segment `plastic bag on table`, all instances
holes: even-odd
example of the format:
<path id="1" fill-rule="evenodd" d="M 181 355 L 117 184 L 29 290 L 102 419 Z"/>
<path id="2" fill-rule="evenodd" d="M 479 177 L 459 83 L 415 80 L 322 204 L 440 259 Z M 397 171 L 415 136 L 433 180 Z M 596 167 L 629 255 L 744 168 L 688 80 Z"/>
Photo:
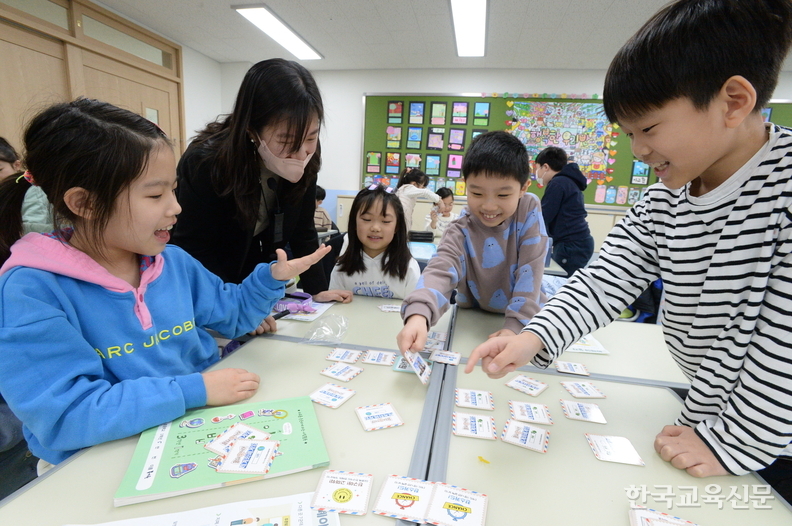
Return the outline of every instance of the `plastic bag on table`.
<path id="1" fill-rule="evenodd" d="M 300 343 L 304 343 L 318 345 L 336 345 L 342 342 L 347 332 L 349 323 L 347 317 L 340 315 L 325 315 L 319 319 L 319 325 L 306 333 Z"/>

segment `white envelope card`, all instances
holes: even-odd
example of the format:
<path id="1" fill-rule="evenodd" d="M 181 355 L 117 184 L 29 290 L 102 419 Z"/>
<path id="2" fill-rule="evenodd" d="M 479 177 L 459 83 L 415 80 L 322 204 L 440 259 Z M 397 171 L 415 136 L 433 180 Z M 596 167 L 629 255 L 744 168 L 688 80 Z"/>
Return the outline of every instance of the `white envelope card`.
<path id="1" fill-rule="evenodd" d="M 509 406 L 512 419 L 524 422 L 531 422 L 541 424 L 552 425 L 553 421 L 547 405 L 528 402 L 509 400 Z"/>
<path id="2" fill-rule="evenodd" d="M 508 386 L 531 396 L 537 396 L 547 388 L 548 384 L 542 382 L 521 374 L 517 376 L 505 384 Z"/>
<path id="3" fill-rule="evenodd" d="M 365 515 L 368 510 L 368 504 L 373 475 L 369 474 L 334 470 L 325 470 L 322 474 L 311 504 L 311 508 L 316 510 L 355 515 Z"/>
<path id="4" fill-rule="evenodd" d="M 461 436 L 493 440 L 497 439 L 497 433 L 494 418 L 487 416 L 475 414 L 453 412 L 452 417 L 452 431 L 454 435 Z"/>
<path id="5" fill-rule="evenodd" d="M 312 401 L 321 405 L 333 408 L 337 408 L 352 397 L 357 391 L 350 389 L 331 383 L 327 383 L 309 395 Z"/>

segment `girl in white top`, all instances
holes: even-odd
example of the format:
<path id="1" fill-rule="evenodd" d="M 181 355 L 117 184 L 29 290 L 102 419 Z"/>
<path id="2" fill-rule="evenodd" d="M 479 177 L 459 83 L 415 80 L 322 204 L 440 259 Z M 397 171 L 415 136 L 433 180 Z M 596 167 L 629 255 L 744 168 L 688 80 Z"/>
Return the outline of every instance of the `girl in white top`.
<path id="1" fill-rule="evenodd" d="M 419 169 L 413 168 L 407 168 L 402 172 L 397 188 L 396 193 L 401 203 L 404 213 L 406 224 L 406 230 L 410 231 L 412 227 L 412 217 L 416 202 L 418 198 L 422 197 L 430 200 L 436 204 L 440 201 L 440 197 L 435 193 L 430 190 L 426 189 L 429 179 L 427 175 Z"/>
<path id="2" fill-rule="evenodd" d="M 442 237 L 449 224 L 459 218 L 459 214 L 453 212 L 454 197 L 452 191 L 448 188 L 444 187 L 437 190 L 437 194 L 441 199 L 426 217 L 424 230 L 433 232 L 436 237 Z"/>
<path id="3" fill-rule="evenodd" d="M 331 275 L 331 288 L 348 290 L 357 295 L 402 299 L 409 293 L 413 291 L 420 276 L 420 271 L 417 261 L 412 258 L 408 245 L 404 211 L 392 188 L 374 184 L 358 192 L 350 209 L 347 237 L 348 247 L 339 258 Z"/>

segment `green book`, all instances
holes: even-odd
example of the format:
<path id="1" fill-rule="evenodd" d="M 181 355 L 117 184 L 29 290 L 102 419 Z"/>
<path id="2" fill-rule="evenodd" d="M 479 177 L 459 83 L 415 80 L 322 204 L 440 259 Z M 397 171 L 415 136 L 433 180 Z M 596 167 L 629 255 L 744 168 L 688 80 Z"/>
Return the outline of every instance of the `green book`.
<path id="1" fill-rule="evenodd" d="M 121 506 L 294 473 L 329 465 L 329 459 L 312 401 L 307 396 L 294 398 L 199 409 L 187 412 L 182 418 L 144 431 L 140 437 L 128 469 L 120 486 L 114 497 L 114 506 Z M 218 453 L 209 450 L 204 446 L 237 422 L 272 435 L 268 440 L 280 442 L 278 450 L 267 475 L 216 472 Z"/>

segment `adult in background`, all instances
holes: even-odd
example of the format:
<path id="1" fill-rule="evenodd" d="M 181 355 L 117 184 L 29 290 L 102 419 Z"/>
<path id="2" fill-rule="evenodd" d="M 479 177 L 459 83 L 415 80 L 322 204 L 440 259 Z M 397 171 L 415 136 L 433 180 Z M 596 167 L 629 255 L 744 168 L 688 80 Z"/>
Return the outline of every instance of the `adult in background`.
<path id="1" fill-rule="evenodd" d="M 275 249 L 289 247 L 294 258 L 312 254 L 319 246 L 314 220 L 317 173 L 321 165 L 320 128 L 323 118 L 323 105 L 317 85 L 309 71 L 297 63 L 281 59 L 269 59 L 253 65 L 243 79 L 232 112 L 207 125 L 195 138 L 179 161 L 177 196 L 182 207 L 172 240 L 226 282 L 241 283 L 258 263 L 276 260 Z M 351 301 L 351 293 L 327 290 L 327 278 L 319 264 L 300 275 L 300 286 L 318 301 Z M 260 333 L 276 330 L 276 322 L 269 316 L 255 332 Z"/>

